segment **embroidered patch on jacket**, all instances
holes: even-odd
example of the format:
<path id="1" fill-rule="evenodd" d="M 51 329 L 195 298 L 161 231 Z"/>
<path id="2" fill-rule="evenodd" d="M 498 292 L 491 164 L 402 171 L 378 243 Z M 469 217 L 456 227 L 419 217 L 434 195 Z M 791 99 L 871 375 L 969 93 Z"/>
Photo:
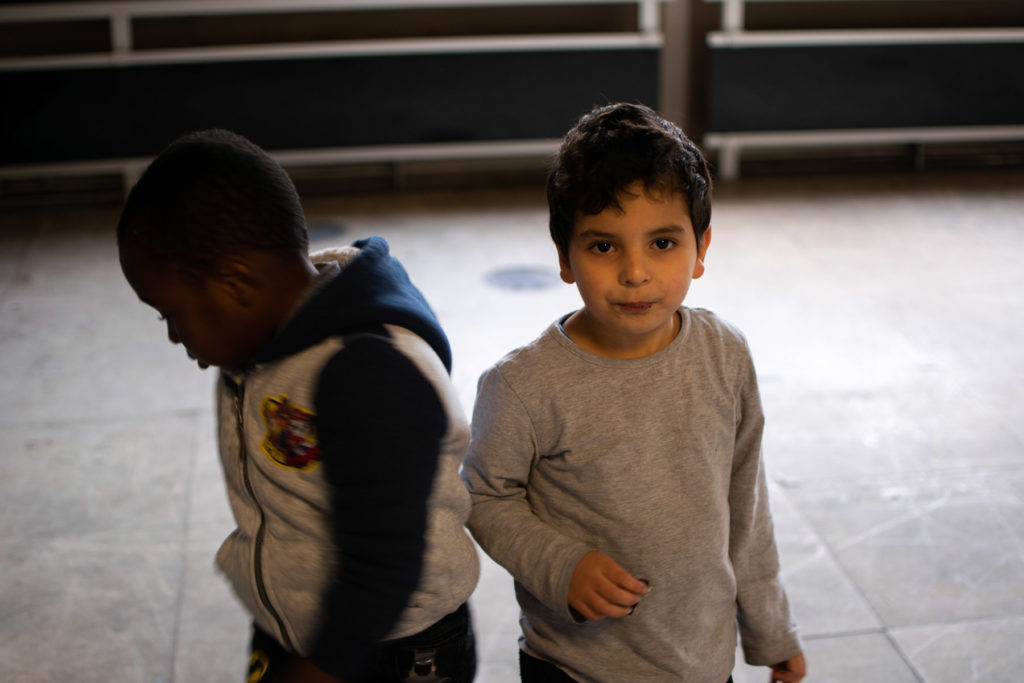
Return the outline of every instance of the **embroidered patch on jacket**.
<path id="1" fill-rule="evenodd" d="M 281 466 L 302 470 L 315 467 L 321 459 L 321 450 L 317 441 L 313 420 L 314 414 L 290 402 L 287 396 L 283 395 L 267 396 L 262 400 L 260 411 L 267 429 L 262 445 L 264 452 Z"/>

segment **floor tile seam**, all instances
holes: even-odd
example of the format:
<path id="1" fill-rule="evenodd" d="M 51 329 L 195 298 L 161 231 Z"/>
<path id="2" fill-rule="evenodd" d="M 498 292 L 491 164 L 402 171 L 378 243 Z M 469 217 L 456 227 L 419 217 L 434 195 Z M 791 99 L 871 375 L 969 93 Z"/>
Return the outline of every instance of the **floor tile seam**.
<path id="1" fill-rule="evenodd" d="M 1008 621 L 1024 621 L 1024 611 L 1019 614 L 1009 615 L 994 615 L 967 617 L 961 617 L 939 621 L 925 621 L 911 624 L 891 625 L 885 627 L 886 631 L 898 635 L 900 632 L 928 628 L 980 625 L 987 624 L 995 624 Z"/>
<path id="2" fill-rule="evenodd" d="M 831 559 L 840 575 L 848 584 L 854 593 L 860 600 L 863 606 L 867 611 L 881 627 L 883 630 L 888 628 L 886 621 L 874 603 L 868 596 L 863 586 L 860 585 L 850 573 L 846 566 L 840 559 L 832 547 L 818 535 L 818 537 L 824 548 L 827 556 Z M 817 530 L 813 531 L 817 536 Z"/>
<path id="3" fill-rule="evenodd" d="M 947 505 L 952 498 L 950 492 L 946 492 L 941 497 L 922 506 L 915 506 L 911 509 L 877 524 L 859 533 L 835 542 L 834 545 L 828 544 L 836 551 L 844 550 L 857 545 L 883 532 L 912 521 L 920 519 Z"/>
<path id="4" fill-rule="evenodd" d="M 868 628 L 858 628 L 846 630 L 831 631 L 804 635 L 800 636 L 801 640 L 807 642 L 839 639 L 870 635 L 885 635 L 889 629 L 885 626 L 879 626 Z"/>
<path id="5" fill-rule="evenodd" d="M 1024 563 L 1024 542 L 1017 533 L 1007 517 L 994 503 L 991 498 L 986 498 L 985 503 L 993 517 L 1006 536 L 1012 539 L 1015 554 L 1020 561 Z"/>
<path id="6" fill-rule="evenodd" d="M 822 542 L 818 539 L 814 539 L 815 547 L 813 551 L 799 560 L 788 562 L 783 569 L 788 573 L 795 573 L 808 567 L 812 567 L 822 559 L 829 557 L 827 550 Z"/>
<path id="7" fill-rule="evenodd" d="M 1005 472 L 1024 469 L 1024 459 L 1019 462 L 995 462 L 983 465 L 969 464 L 934 467 L 910 468 L 881 473 L 868 473 L 857 475 L 844 475 L 811 477 L 796 479 L 777 472 L 769 471 L 769 478 L 783 490 L 795 492 L 813 487 L 844 485 L 840 488 L 846 489 L 874 482 L 900 481 L 908 477 L 918 479 L 930 475 L 952 475 L 965 473 L 980 474 L 991 472 Z M 1020 440 L 1015 433 L 1011 433 L 1015 440 Z"/>
<path id="8" fill-rule="evenodd" d="M 73 535 L 61 535 L 45 536 L 41 534 L 33 534 L 30 538 L 38 545 L 52 551 L 77 553 L 83 556 L 91 554 L 139 554 L 144 555 L 162 553 L 181 553 L 180 531 L 173 532 L 173 541 L 152 540 L 153 533 L 148 533 L 151 540 L 145 541 L 130 540 L 120 541 L 116 539 L 107 541 L 104 537 L 82 539 L 81 533 L 76 531 Z M 15 539 L 8 537 L 1 544 Z M 121 534 L 115 529 L 115 536 Z M 171 532 L 167 532 L 170 539 Z"/>
<path id="9" fill-rule="evenodd" d="M 897 519 L 876 526 L 871 530 L 852 539 L 846 539 L 842 542 L 834 546 L 822 538 L 813 523 L 808 520 L 804 520 L 821 541 L 827 554 L 834 562 L 838 570 L 861 600 L 863 604 L 882 626 L 882 632 L 893 642 L 892 629 L 905 628 L 918 625 L 897 626 L 889 623 L 883 616 L 865 590 L 850 573 L 845 564 L 839 556 L 838 551 L 844 548 L 853 546 L 856 540 L 862 540 L 872 535 L 882 527 L 887 528 L 911 519 L 919 518 L 931 511 L 917 510 L 901 516 Z M 922 683 L 926 680 L 921 677 L 904 652 L 898 648 L 901 656 Z M 935 509 L 942 506 L 938 503 L 948 500 L 948 496 L 943 496 L 942 501 L 936 501 L 928 508 Z M 940 624 L 954 623 L 953 621 L 936 622 Z M 802 513 L 797 506 L 797 515 L 802 517 Z"/>
<path id="10" fill-rule="evenodd" d="M 1017 620 L 1024 620 L 1024 613 L 1018 616 L 994 616 L 952 619 L 947 621 L 933 621 L 901 625 L 881 625 L 876 627 L 819 632 L 800 636 L 803 641 L 812 641 L 838 639 L 866 635 L 881 635 L 897 637 L 900 632 L 920 629 L 931 628 L 961 626 Z"/>
<path id="11" fill-rule="evenodd" d="M 181 409 L 140 413 L 123 413 L 106 416 L 80 416 L 19 419 L 0 418 L 0 429 L 7 428 L 66 426 L 89 426 L 107 423 L 130 422 L 140 422 L 168 418 L 182 418 L 189 419 L 201 417 L 206 414 L 207 410 L 196 408 Z"/>
<path id="12" fill-rule="evenodd" d="M 182 561 L 179 572 L 171 638 L 169 676 L 165 683 L 174 683 L 175 675 L 175 665 L 178 660 L 178 651 L 179 647 L 189 566 L 190 535 L 194 496 L 194 478 L 197 464 L 200 441 L 198 423 L 201 418 L 201 411 L 193 411 L 195 420 L 192 425 L 189 449 L 189 462 L 184 475 L 186 479 L 184 509 L 179 547 L 180 556 Z"/>
<path id="13" fill-rule="evenodd" d="M 917 680 L 921 683 L 926 683 L 927 679 L 914 663 L 913 654 L 921 650 L 923 646 L 916 648 L 913 653 L 906 650 L 899 640 L 900 633 L 927 628 L 946 628 L 966 625 L 1003 622 L 1015 619 L 1019 620 L 1024 619 L 1024 613 L 1019 616 L 1011 616 L 964 618 L 937 622 L 933 621 L 924 623 L 895 626 L 884 625 L 878 628 L 870 629 L 857 629 L 801 636 L 805 642 L 834 640 L 865 635 L 882 635 L 891 645 Z M 932 643 L 944 634 L 935 635 L 926 645 Z"/>
<path id="14" fill-rule="evenodd" d="M 887 640 L 915 678 L 920 683 L 927 683 L 927 679 L 914 663 L 911 657 L 904 649 L 893 635 L 890 629 L 886 628 L 884 635 Z"/>
<path id="15" fill-rule="evenodd" d="M 799 505 L 790 498 L 789 500 L 794 514 L 801 523 L 810 530 L 814 539 L 824 550 L 824 555 L 830 559 L 839 573 L 852 589 L 863 605 L 883 631 L 888 628 L 888 624 L 866 593 L 864 589 L 852 576 L 846 566 L 840 559 L 835 549 L 826 540 L 817 528 L 805 514 Z"/>
<path id="16" fill-rule="evenodd" d="M 864 629 L 852 629 L 848 631 L 840 631 L 802 636 L 801 639 L 806 643 L 812 643 L 818 641 L 831 641 L 862 636 L 880 635 L 887 641 L 918 683 L 927 683 L 924 677 L 894 637 L 889 627 L 881 626 L 876 628 Z M 810 663 L 813 667 L 813 658 Z"/>
<path id="17" fill-rule="evenodd" d="M 986 621 L 995 621 L 1000 618 L 979 618 L 973 619 L 925 624 L 889 629 L 887 635 L 890 641 L 908 664 L 916 671 L 916 667 L 912 664 L 913 656 L 923 651 L 942 638 L 946 631 L 944 630 L 934 634 L 923 643 L 917 645 L 912 653 L 908 653 L 901 644 L 898 637 L 899 631 L 907 631 L 919 628 L 950 627 L 968 623 L 978 623 Z M 971 680 L 978 680 L 976 677 Z"/>

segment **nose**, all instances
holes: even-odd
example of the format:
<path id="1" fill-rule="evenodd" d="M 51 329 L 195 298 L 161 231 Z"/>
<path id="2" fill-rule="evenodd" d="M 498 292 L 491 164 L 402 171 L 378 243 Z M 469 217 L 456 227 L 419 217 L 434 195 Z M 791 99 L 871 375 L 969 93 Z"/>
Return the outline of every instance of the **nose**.
<path id="1" fill-rule="evenodd" d="M 180 344 L 181 341 L 175 330 L 174 326 L 170 320 L 166 321 L 166 322 L 169 341 L 173 344 Z"/>
<path id="2" fill-rule="evenodd" d="M 620 266 L 620 284 L 629 287 L 637 287 L 649 281 L 650 275 L 646 262 L 642 256 L 628 252 L 623 255 Z"/>

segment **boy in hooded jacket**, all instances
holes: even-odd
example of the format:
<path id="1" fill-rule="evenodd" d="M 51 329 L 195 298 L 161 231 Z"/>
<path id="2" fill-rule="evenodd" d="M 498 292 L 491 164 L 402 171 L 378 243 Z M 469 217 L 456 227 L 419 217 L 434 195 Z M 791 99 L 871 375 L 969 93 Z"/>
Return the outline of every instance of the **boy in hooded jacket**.
<path id="1" fill-rule="evenodd" d="M 172 343 L 181 344 L 201 368 L 219 367 L 216 395 L 220 452 L 228 498 L 237 526 L 220 547 L 216 561 L 255 623 L 249 681 L 400 681 L 412 678 L 463 683 L 473 679 L 477 660 L 467 602 L 478 578 L 478 558 L 464 527 L 471 505 L 457 471 L 468 442 L 468 426 L 450 381 L 451 353 L 447 338 L 429 306 L 380 236 L 310 256 L 303 209 L 287 173 L 254 143 L 232 132 L 210 129 L 177 139 L 152 162 L 128 196 L 117 227 L 118 246 L 124 275 L 141 300 L 158 311 Z"/>

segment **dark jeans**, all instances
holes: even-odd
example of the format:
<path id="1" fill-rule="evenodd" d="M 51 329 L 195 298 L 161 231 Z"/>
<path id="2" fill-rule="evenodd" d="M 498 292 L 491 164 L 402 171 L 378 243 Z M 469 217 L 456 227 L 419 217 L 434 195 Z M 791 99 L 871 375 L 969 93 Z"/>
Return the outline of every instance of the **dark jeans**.
<path id="1" fill-rule="evenodd" d="M 575 683 L 573 679 L 555 665 L 548 662 L 531 656 L 520 650 L 519 654 L 520 674 L 522 683 Z M 731 675 L 726 683 L 732 683 Z"/>
<path id="2" fill-rule="evenodd" d="M 371 654 L 362 675 L 350 683 L 471 683 L 476 673 L 476 655 L 475 642 L 468 605 L 464 604 L 455 612 L 445 617 L 418 634 L 380 644 Z M 275 683 L 291 655 L 269 635 L 254 627 L 248 683 Z"/>

